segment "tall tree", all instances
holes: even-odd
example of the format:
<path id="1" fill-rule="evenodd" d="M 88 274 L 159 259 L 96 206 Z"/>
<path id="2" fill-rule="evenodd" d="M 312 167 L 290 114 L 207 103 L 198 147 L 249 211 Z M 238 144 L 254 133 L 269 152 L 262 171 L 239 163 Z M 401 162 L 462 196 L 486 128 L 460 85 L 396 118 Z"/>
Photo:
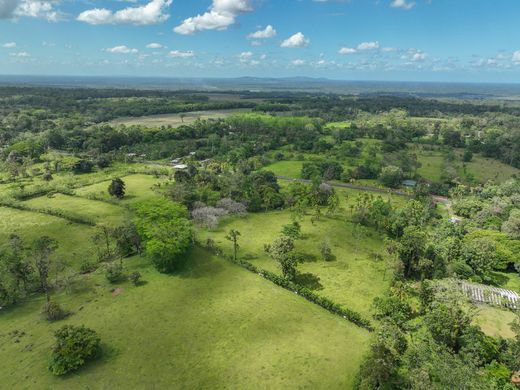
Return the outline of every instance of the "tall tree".
<path id="1" fill-rule="evenodd" d="M 36 269 L 38 273 L 41 290 L 45 293 L 47 302 L 48 304 L 50 301 L 50 296 L 49 275 L 51 267 L 51 257 L 52 255 L 58 247 L 58 241 L 47 236 L 42 236 L 34 242 L 33 249 Z"/>

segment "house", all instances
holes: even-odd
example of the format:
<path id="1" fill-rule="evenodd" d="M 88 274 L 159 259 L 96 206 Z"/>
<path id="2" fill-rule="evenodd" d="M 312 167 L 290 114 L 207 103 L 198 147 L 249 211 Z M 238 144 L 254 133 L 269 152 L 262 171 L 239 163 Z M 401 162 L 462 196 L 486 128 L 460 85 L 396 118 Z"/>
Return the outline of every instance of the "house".
<path id="1" fill-rule="evenodd" d="M 417 185 L 417 181 L 413 180 L 404 180 L 402 183 L 403 186 L 409 188 L 415 188 Z"/>
<path id="2" fill-rule="evenodd" d="M 182 158 L 176 158 L 170 161 L 172 162 L 170 163 L 175 164 L 180 164 L 182 160 Z"/>
<path id="3" fill-rule="evenodd" d="M 173 168 L 179 170 L 183 170 L 188 168 L 188 165 L 184 164 L 177 164 L 173 166 Z"/>

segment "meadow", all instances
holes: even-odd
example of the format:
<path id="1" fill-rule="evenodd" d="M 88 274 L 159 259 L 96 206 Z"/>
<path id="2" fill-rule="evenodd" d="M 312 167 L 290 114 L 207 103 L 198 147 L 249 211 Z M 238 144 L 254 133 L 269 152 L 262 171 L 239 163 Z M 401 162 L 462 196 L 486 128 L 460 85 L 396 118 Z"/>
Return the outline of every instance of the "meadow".
<path id="1" fill-rule="evenodd" d="M 165 126 L 178 127 L 182 125 L 189 125 L 199 120 L 224 119 L 238 113 L 250 112 L 250 109 L 230 109 L 226 110 L 198 111 L 175 114 L 168 114 L 154 115 L 139 117 L 125 117 L 112 120 L 110 123 L 116 125 L 124 125 L 129 126 L 138 125 L 148 127 L 158 127 Z"/>
<path id="2" fill-rule="evenodd" d="M 69 285 L 53 297 L 73 314 L 60 322 L 51 323 L 41 318 L 40 310 L 45 298 L 40 295 L 32 296 L 16 307 L 2 311 L 0 317 L 0 359 L 5 362 L 0 368 L 0 378 L 5 388 L 85 388 L 101 382 L 104 388 L 136 388 L 167 387 L 175 383 L 187 388 L 249 388 L 261 383 L 263 387 L 351 388 L 362 359 L 368 351 L 371 337 L 369 332 L 239 267 L 195 247 L 184 270 L 173 275 L 159 274 L 142 256 L 124 260 L 125 272 L 139 271 L 143 276 L 144 283 L 137 287 L 127 282 L 111 284 L 106 281 L 102 269 L 70 280 Z M 98 224 L 117 224 L 128 212 L 126 206 L 134 202 L 159 196 L 151 187 L 162 180 L 151 175 L 133 174 L 124 177 L 129 197 L 119 202 L 109 199 L 106 191 L 109 181 L 102 181 L 74 189 L 74 195 L 57 194 L 32 198 L 23 202 L 30 207 L 63 210 L 91 218 Z M 54 261 L 66 263 L 77 271 L 82 261 L 95 258 L 95 250 L 91 239 L 98 229 L 45 214 L 0 207 L 0 236 L 4 241 L 11 232 L 17 233 L 29 243 L 42 234 L 58 239 L 59 246 Z M 83 324 L 97 331 L 103 342 L 103 357 L 73 374 L 57 379 L 47 369 L 53 331 L 65 324 Z M 336 286 L 329 284 L 324 292 L 338 298 L 342 296 L 341 285 L 355 284 L 343 291 L 355 294 L 355 298 L 340 301 L 355 308 L 369 310 L 368 299 L 363 304 L 361 297 L 363 293 L 377 294 L 387 286 L 376 273 L 382 267 L 366 258 L 367 248 L 378 240 L 368 239 L 359 250 L 359 259 L 337 260 L 329 270 L 317 262 L 305 272 L 316 272 L 320 269 L 323 280 L 331 280 L 335 272 L 352 267 L 354 274 L 344 273 Z M 246 227 L 254 230 L 256 223 L 272 223 L 268 235 L 274 235 L 280 225 L 288 220 L 287 214 L 252 214 Z M 321 222 L 313 228 L 304 224 L 307 236 L 316 241 L 329 223 Z M 344 225 L 342 221 L 331 221 L 327 232 Z M 364 273 L 368 276 L 366 282 L 354 281 Z M 343 256 L 342 250 L 334 248 L 338 255 Z M 226 229 L 231 220 L 221 228 Z"/>

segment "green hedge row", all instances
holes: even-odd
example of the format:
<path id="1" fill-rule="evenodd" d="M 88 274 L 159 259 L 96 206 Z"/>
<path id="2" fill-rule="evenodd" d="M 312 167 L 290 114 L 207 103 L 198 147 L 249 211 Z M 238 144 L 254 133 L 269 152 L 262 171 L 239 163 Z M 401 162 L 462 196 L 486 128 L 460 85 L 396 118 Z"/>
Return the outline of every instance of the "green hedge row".
<path id="1" fill-rule="evenodd" d="M 225 259 L 263 277 L 268 280 L 281 287 L 300 295 L 308 301 L 318 305 L 332 313 L 340 316 L 369 331 L 373 331 L 374 329 L 370 321 L 357 312 L 343 307 L 328 298 L 320 296 L 309 289 L 293 282 L 283 277 L 268 271 L 257 268 L 256 266 L 247 261 L 238 259 L 235 261 L 232 256 L 224 256 Z M 213 244 L 209 245 L 197 244 L 219 256 L 223 254 L 222 250 Z"/>

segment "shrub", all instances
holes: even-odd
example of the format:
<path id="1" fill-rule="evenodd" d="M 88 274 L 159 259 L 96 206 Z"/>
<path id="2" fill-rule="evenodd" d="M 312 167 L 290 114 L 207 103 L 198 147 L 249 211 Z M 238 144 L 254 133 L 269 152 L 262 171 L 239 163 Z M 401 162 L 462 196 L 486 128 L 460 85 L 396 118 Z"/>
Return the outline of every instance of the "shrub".
<path id="1" fill-rule="evenodd" d="M 107 280 L 111 283 L 115 283 L 121 280 L 123 276 L 123 268 L 121 264 L 116 262 L 112 262 L 105 265 L 105 276 Z"/>
<path id="2" fill-rule="evenodd" d="M 57 321 L 62 319 L 66 317 L 67 314 L 65 310 L 62 309 L 60 305 L 56 302 L 52 301 L 48 302 L 46 302 L 42 309 L 42 313 L 45 319 L 49 321 Z"/>
<path id="3" fill-rule="evenodd" d="M 135 271 L 136 272 L 132 272 L 129 276 L 130 281 L 131 281 L 134 286 L 138 286 L 140 283 L 141 275 L 139 272 Z"/>
<path id="4" fill-rule="evenodd" d="M 86 274 L 95 271 L 97 268 L 97 264 L 94 262 L 86 260 L 84 260 L 80 265 L 80 273 L 82 274 Z"/>
<path id="5" fill-rule="evenodd" d="M 320 244 L 319 248 L 321 256 L 322 256 L 323 260 L 328 261 L 332 261 L 334 258 L 332 251 L 328 242 L 326 241 L 322 241 Z"/>
<path id="6" fill-rule="evenodd" d="M 49 369 L 53 374 L 59 376 L 78 369 L 87 362 L 99 356 L 101 351 L 100 340 L 95 331 L 82 326 L 79 327 L 70 325 L 66 325 L 55 332 L 56 343 L 53 348 Z"/>

